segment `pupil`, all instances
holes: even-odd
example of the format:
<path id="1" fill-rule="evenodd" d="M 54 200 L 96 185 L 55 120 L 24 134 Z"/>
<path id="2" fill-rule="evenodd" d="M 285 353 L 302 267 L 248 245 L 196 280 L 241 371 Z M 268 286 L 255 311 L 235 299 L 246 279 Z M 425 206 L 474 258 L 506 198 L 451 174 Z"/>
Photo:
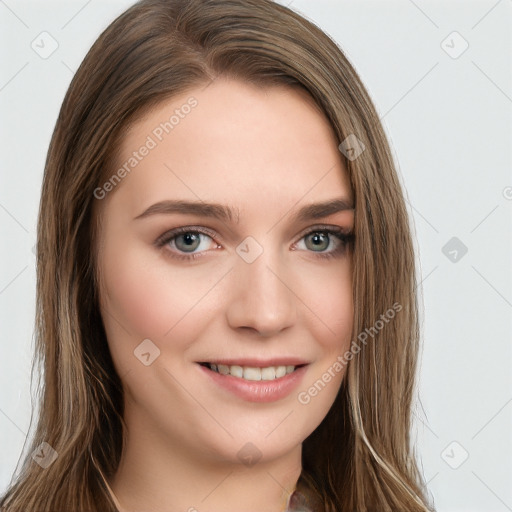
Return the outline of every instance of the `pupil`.
<path id="1" fill-rule="evenodd" d="M 186 233 L 182 235 L 181 236 L 184 242 L 185 248 L 191 248 L 195 249 L 194 244 L 196 242 L 199 240 L 199 235 L 192 233 Z"/>
<path id="2" fill-rule="evenodd" d="M 312 237 L 314 245 L 319 248 L 319 244 L 322 244 L 322 242 L 321 238 L 323 237 L 325 238 L 325 234 L 323 233 L 314 233 Z M 324 241 L 325 244 L 325 239 Z"/>
<path id="3" fill-rule="evenodd" d="M 192 239 L 196 236 L 195 235 L 188 233 L 190 234 L 185 234 L 184 236 L 187 242 L 185 243 L 193 242 L 194 240 Z"/>

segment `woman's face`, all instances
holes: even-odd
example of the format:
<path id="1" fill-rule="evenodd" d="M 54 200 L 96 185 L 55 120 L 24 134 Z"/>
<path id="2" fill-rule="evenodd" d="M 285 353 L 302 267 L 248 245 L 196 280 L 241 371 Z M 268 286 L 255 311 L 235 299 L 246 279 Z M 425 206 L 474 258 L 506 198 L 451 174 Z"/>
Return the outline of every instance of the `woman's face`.
<path id="1" fill-rule="evenodd" d="M 270 460 L 300 448 L 302 442 L 323 420 L 334 400 L 346 369 L 332 372 L 333 365 L 349 346 L 353 319 L 351 254 L 343 235 L 338 239 L 336 231 L 349 232 L 353 226 L 352 196 L 347 174 L 330 125 L 305 93 L 283 87 L 259 88 L 243 83 L 219 78 L 209 85 L 177 96 L 150 111 L 126 133 L 110 182 L 96 191 L 103 221 L 98 262 L 102 279 L 101 310 L 112 357 L 125 390 L 125 419 L 129 430 L 145 432 L 148 438 L 200 462 Z M 328 214 L 310 205 L 339 200 L 338 210 Z M 173 229 L 186 227 L 183 233 L 173 233 Z M 308 394 L 308 403 L 298 397 Z M 316 392 L 307 392 L 316 383 Z"/>

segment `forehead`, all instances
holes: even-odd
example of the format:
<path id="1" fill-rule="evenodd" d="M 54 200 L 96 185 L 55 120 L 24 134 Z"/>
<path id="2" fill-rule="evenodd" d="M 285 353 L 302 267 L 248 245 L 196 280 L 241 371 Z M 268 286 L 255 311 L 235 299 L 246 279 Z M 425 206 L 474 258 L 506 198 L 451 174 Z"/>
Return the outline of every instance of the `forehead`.
<path id="1" fill-rule="evenodd" d="M 250 198 L 262 205 L 269 201 L 297 200 L 306 195 L 327 199 L 336 194 L 351 198 L 348 177 L 338 147 L 338 142 L 329 122 L 309 95 L 303 90 L 283 86 L 259 87 L 242 82 L 218 78 L 206 87 L 199 87 L 165 101 L 149 111 L 133 125 L 123 139 L 116 167 L 130 170 L 121 184 L 126 197 L 138 210 L 150 200 L 185 196 L 191 199 L 209 199 L 237 204 L 237 199 L 245 205 Z"/>

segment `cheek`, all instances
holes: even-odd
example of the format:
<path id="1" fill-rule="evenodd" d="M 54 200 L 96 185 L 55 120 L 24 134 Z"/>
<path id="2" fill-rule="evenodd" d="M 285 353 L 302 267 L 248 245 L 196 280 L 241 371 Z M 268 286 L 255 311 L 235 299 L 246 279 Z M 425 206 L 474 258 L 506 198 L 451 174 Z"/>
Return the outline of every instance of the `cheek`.
<path id="1" fill-rule="evenodd" d="M 183 351 L 194 338 L 194 332 L 199 329 L 201 320 L 206 321 L 206 313 L 201 298 L 207 291 L 211 276 L 195 275 L 191 285 L 190 273 L 178 270 L 172 271 L 169 264 L 160 257 L 149 254 L 147 250 L 139 249 L 135 243 L 132 247 L 113 244 L 105 252 L 102 262 L 103 277 L 102 292 L 102 313 L 109 343 L 114 358 L 124 358 L 124 363 L 131 363 L 130 356 L 135 348 L 145 339 L 150 339 L 161 349 L 165 348 L 166 352 L 174 352 Z"/>
<path id="2" fill-rule="evenodd" d="M 105 296 L 104 306 L 107 312 L 112 315 L 132 337 L 143 337 L 160 336 L 162 331 L 168 330 L 173 320 L 171 312 L 176 311 L 177 304 L 171 302 L 177 295 L 165 292 L 174 284 L 169 282 L 167 288 L 161 280 L 157 278 L 154 271 L 142 265 L 136 253 L 126 254 L 121 258 L 112 259 L 116 262 L 110 266 L 108 262 L 105 266 L 106 275 L 104 280 Z"/>
<path id="3" fill-rule="evenodd" d="M 304 301 L 307 308 L 314 313 L 310 315 L 309 330 L 313 333 L 314 337 L 323 348 L 325 352 L 331 354 L 342 350 L 349 345 L 353 326 L 354 309 L 350 265 L 346 260 L 341 264 L 339 270 L 333 271 L 333 267 L 324 269 L 321 275 L 317 275 L 313 278 L 309 278 L 305 284 L 308 300 Z"/>
<path id="4" fill-rule="evenodd" d="M 307 288 L 310 292 L 310 300 L 307 304 L 315 314 L 309 316 L 308 329 L 316 341 L 318 356 L 307 378 L 303 383 L 297 394 L 297 401 L 300 409 L 308 420 L 308 429 L 313 430 L 328 412 L 334 401 L 347 369 L 347 364 L 340 364 L 339 359 L 350 347 L 353 325 L 354 309 L 351 274 L 349 262 L 345 262 L 340 267 L 339 271 L 333 271 L 332 267 L 326 274 L 316 275 L 315 282 L 307 280 Z"/>

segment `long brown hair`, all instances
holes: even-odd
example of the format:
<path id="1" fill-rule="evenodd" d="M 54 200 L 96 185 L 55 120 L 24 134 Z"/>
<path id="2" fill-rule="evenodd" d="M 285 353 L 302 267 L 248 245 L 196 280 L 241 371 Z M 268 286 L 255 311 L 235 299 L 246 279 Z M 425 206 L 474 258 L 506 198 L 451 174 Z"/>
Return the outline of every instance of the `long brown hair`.
<path id="1" fill-rule="evenodd" d="M 97 39 L 75 75 L 65 97 L 48 151 L 38 219 L 36 321 L 36 362 L 44 376 L 37 427 L 21 469 L 0 503 L 11 512 L 114 512 L 116 508 L 102 477 L 115 474 L 123 446 L 123 389 L 111 359 L 99 309 L 96 258 L 99 221 L 94 191 L 112 175 L 114 157 L 127 127 L 160 101 L 224 76 L 263 86 L 285 85 L 306 90 L 325 114 L 340 143 L 353 133 L 365 146 L 358 158 L 345 158 L 355 201 L 353 260 L 354 340 L 361 340 L 361 332 L 373 335 L 354 352 L 335 402 L 322 424 L 303 442 L 303 470 L 297 486 L 304 494 L 319 501 L 323 512 L 422 512 L 431 510 L 410 437 L 419 342 L 418 313 L 413 245 L 402 191 L 383 128 L 370 98 L 355 70 L 337 45 L 316 26 L 288 8 L 269 0 L 142 0 L 118 17 Z M 44 442 L 57 452 L 56 460 L 44 470 L 29 456 Z M 398 303 L 400 310 L 383 328 L 375 328 L 384 313 Z"/>

